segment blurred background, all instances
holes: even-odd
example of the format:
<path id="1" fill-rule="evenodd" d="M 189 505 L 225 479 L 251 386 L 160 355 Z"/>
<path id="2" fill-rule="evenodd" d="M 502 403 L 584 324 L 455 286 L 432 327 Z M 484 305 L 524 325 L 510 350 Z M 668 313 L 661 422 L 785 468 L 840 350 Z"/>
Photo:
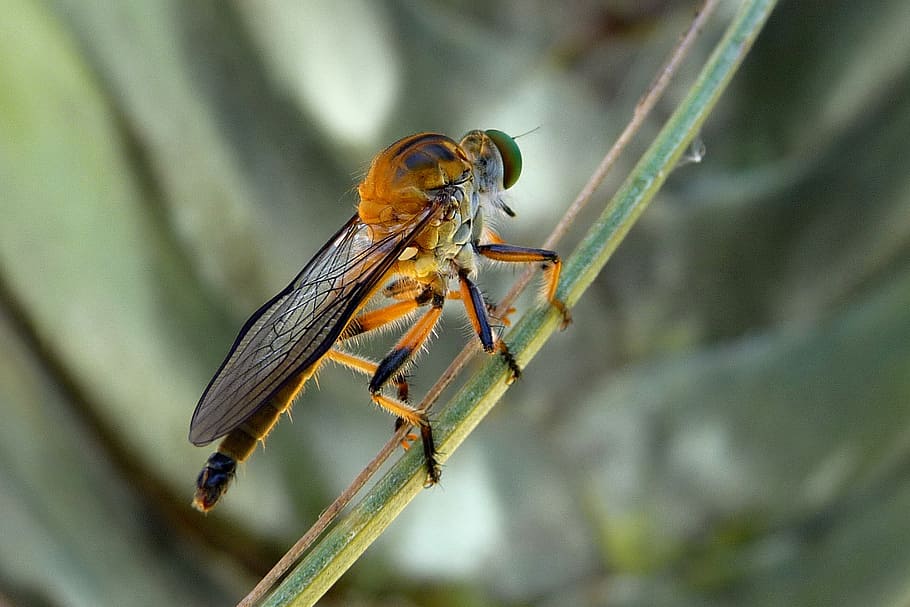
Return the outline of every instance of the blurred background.
<path id="1" fill-rule="evenodd" d="M 287 283 L 354 210 L 356 184 L 374 154 L 400 136 L 428 129 L 457 137 L 473 127 L 523 133 L 524 175 L 510 193 L 518 218 L 499 223 L 505 239 L 525 246 L 541 243 L 625 124 L 637 100 L 694 12 L 692 0 L 371 2 L 366 0 L 145 1 L 0 0 L 0 599 L 2 606 L 229 605 L 240 599 L 388 439 L 393 421 L 369 405 L 364 378 L 327 367 L 241 472 L 223 503 L 207 518 L 189 509 L 194 480 L 211 449 L 191 447 L 186 438 L 193 406 L 248 315 Z M 905 605 L 910 595 L 910 228 L 910 5 L 905 0 L 782 2 L 702 134 L 707 156 L 678 169 L 573 313 L 575 324 L 553 338 L 499 405 L 447 464 L 442 485 L 421 494 L 322 602 L 327 605 Z M 727 1 L 711 22 L 674 87 L 559 251 L 566 256 L 681 96 L 739 3 Z M 421 395 L 470 336 L 462 313 L 454 306 L 414 374 L 412 394 Z M 503 293 L 518 271 L 493 267 L 478 280 L 492 299 Z M 373 357 L 388 348 L 388 336 L 365 349 Z"/>

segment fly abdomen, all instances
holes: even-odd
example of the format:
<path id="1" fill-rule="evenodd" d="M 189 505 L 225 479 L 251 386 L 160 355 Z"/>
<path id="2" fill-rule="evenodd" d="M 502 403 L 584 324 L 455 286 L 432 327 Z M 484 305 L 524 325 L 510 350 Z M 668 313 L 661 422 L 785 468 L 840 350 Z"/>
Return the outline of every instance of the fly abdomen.
<path id="1" fill-rule="evenodd" d="M 227 490 L 235 475 L 237 464 L 243 462 L 251 455 L 259 441 L 265 438 L 277 422 L 280 416 L 290 405 L 308 375 L 303 375 L 280 391 L 271 399 L 262 405 L 243 423 L 225 436 L 215 453 L 210 456 L 197 479 L 193 505 L 197 509 L 205 513 L 214 506 Z"/>
<path id="2" fill-rule="evenodd" d="M 210 510 L 227 490 L 235 475 L 237 464 L 247 459 L 255 449 L 257 442 L 266 436 L 281 414 L 273 405 L 265 404 L 248 421 L 228 434 L 221 442 L 216 452 L 211 455 L 197 478 L 196 489 L 193 502 L 194 507 L 203 512 Z"/>
<path id="3" fill-rule="evenodd" d="M 247 459 L 255 449 L 257 443 L 269 430 L 277 420 L 279 413 L 274 407 L 267 405 L 261 409 L 267 409 L 274 413 L 272 424 L 262 432 L 261 436 L 253 436 L 255 431 L 250 428 L 247 423 L 229 433 L 221 442 L 216 452 L 211 455 L 197 478 L 196 489 L 193 502 L 194 507 L 203 512 L 210 510 L 227 490 L 235 475 L 237 464 Z"/>
<path id="4" fill-rule="evenodd" d="M 193 502 L 193 506 L 202 512 L 207 512 L 212 508 L 226 491 L 235 474 L 237 463 L 235 459 L 220 452 L 215 452 L 209 458 L 197 479 L 196 490 Z"/>

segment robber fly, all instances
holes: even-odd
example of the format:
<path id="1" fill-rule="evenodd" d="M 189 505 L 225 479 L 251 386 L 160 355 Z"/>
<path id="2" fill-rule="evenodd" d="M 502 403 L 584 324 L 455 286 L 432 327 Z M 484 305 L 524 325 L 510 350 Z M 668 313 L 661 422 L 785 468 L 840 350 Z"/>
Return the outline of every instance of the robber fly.
<path id="1" fill-rule="evenodd" d="M 239 463 L 245 460 L 288 408 L 302 387 L 327 359 L 369 376 L 369 395 L 374 403 L 398 418 L 397 425 L 407 424 L 420 430 L 427 471 L 427 485 L 438 483 L 440 471 L 428 416 L 408 404 L 404 368 L 433 332 L 447 298 L 460 299 L 485 352 L 499 352 L 515 377 L 521 371 L 504 342 L 492 333 L 487 305 L 474 281 L 479 256 L 503 262 L 542 262 L 548 270 L 547 299 L 569 320 L 564 304 L 555 296 L 561 261 L 555 252 L 506 244 L 482 222 L 492 212 L 515 216 L 504 200 L 504 191 L 514 184 L 521 171 L 521 155 L 515 140 L 501 131 L 470 131 L 459 143 L 442 134 L 421 133 L 398 140 L 376 156 L 358 190 L 360 201 L 355 215 L 328 241 L 287 287 L 257 310 L 241 329 L 228 354 L 203 393 L 192 417 L 188 440 L 200 446 L 224 437 L 198 476 L 193 506 L 204 512 L 210 510 L 226 491 Z M 407 317 L 422 311 L 388 354 L 377 363 L 342 348 L 344 341 Z M 365 312 L 365 305 L 381 292 L 390 302 Z M 397 398 L 383 393 L 387 383 L 397 387 Z"/>

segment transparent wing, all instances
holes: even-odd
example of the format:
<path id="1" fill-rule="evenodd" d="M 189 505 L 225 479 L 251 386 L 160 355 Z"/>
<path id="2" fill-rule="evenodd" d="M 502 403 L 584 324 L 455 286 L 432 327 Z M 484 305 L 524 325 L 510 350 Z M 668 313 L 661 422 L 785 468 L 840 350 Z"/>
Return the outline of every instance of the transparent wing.
<path id="1" fill-rule="evenodd" d="M 390 270 L 401 253 L 414 237 L 434 216 L 434 205 L 428 205 L 427 209 L 399 231 L 374 242 L 368 225 L 362 224 L 356 215 L 324 246 L 285 289 L 257 310 L 242 328 L 229 353 L 203 394 L 192 417 L 189 440 L 196 445 L 203 445 L 225 435 L 246 420 L 288 380 L 318 363 L 335 342 L 348 322 Z"/>

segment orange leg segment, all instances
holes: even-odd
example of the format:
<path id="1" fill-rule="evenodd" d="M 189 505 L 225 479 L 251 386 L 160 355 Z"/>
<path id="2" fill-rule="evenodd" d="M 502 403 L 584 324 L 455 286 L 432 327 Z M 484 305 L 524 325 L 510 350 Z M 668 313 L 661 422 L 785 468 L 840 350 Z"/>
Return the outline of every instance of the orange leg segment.
<path id="1" fill-rule="evenodd" d="M 420 429 L 427 471 L 425 486 L 429 486 L 438 483 L 441 476 L 441 470 L 437 460 L 437 456 L 431 425 L 424 411 L 418 411 L 406 404 L 376 392 L 370 396 L 376 404 L 405 422 Z"/>
<path id="2" fill-rule="evenodd" d="M 378 368 L 378 364 L 366 358 L 334 348 L 331 348 L 326 355 L 326 358 L 353 370 L 369 376 L 373 376 Z M 398 375 L 394 379 L 396 386 L 399 400 L 407 402 L 409 389 L 406 379 L 403 375 Z"/>
<path id="3" fill-rule="evenodd" d="M 351 369 L 362 373 L 366 375 L 370 375 L 374 374 L 377 367 L 376 363 L 366 358 L 359 356 L 333 348 L 328 351 L 326 358 Z"/>
<path id="4" fill-rule="evenodd" d="M 432 433 L 429 422 L 424 412 L 416 410 L 405 402 L 406 398 L 396 399 L 378 393 L 370 395 L 373 402 L 397 418 L 396 425 L 396 431 L 403 422 L 421 429 L 425 454 L 427 458 L 428 484 L 434 484 L 439 481 L 440 471 L 439 466 L 436 461 L 434 444 L 432 440 Z M 378 365 L 368 359 L 333 348 L 327 353 L 326 358 L 351 369 L 369 375 L 374 375 Z M 409 441 L 415 440 L 417 436 L 409 433 L 401 442 L 401 446 L 406 450 L 410 447 Z M 395 380 L 404 383 L 406 395 L 406 383 L 403 378 Z M 401 385 L 398 385 L 400 396 L 402 392 Z"/>
<path id="5" fill-rule="evenodd" d="M 546 295 L 548 302 L 560 312 L 563 318 L 562 328 L 566 327 L 571 321 L 571 317 L 564 302 L 557 298 L 556 294 L 561 270 L 561 260 L 556 252 L 544 249 L 529 248 L 503 243 L 495 243 L 491 244 L 477 245 L 476 249 L 479 254 L 490 259 L 509 263 L 522 262 L 526 263 L 533 262 L 541 262 L 549 264 Z"/>
<path id="6" fill-rule="evenodd" d="M 404 335 L 380 363 L 370 382 L 369 387 L 371 394 L 377 394 L 392 376 L 399 372 L 421 346 L 427 341 L 440 317 L 445 299 L 444 295 L 434 293 L 430 309 L 425 312 Z"/>
<path id="7" fill-rule="evenodd" d="M 348 338 L 371 331 L 397 320 L 416 310 L 421 305 L 415 298 L 411 300 L 396 302 L 386 306 L 361 314 L 351 321 L 344 337 Z"/>

